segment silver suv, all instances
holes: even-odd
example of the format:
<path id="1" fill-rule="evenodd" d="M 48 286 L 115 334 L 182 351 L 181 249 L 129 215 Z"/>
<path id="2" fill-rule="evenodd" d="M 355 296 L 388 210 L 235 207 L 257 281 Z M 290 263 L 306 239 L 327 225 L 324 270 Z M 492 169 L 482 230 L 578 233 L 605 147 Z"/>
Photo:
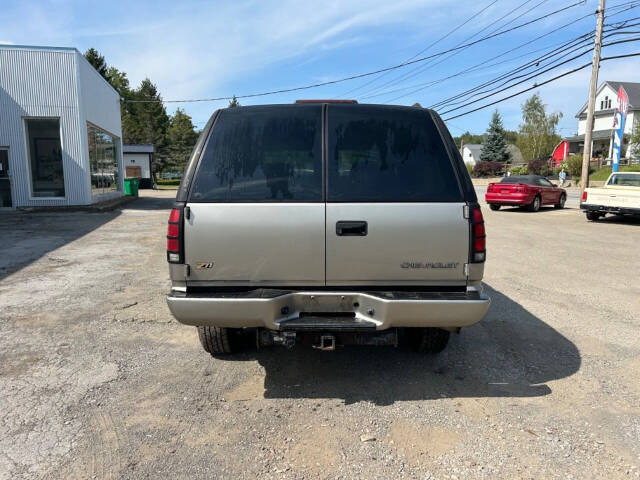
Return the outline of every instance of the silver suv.
<path id="1" fill-rule="evenodd" d="M 250 344 L 260 346 L 306 343 L 330 351 L 338 345 L 409 345 L 422 352 L 439 352 L 446 346 L 450 333 L 480 321 L 491 303 L 481 286 L 486 252 L 484 223 L 471 180 L 446 126 L 435 112 L 415 107 L 368 105 L 342 101 L 300 101 L 293 104 L 226 108 L 215 112 L 204 129 L 187 166 L 168 224 L 167 251 L 172 287 L 166 301 L 177 321 L 197 327 L 203 348 L 212 355 L 233 353 Z"/>

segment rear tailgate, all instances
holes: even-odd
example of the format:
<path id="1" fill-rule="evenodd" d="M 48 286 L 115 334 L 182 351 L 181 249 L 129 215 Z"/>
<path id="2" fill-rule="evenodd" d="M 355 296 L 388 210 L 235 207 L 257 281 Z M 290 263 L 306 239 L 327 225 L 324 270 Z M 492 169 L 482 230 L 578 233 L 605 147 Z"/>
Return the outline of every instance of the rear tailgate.
<path id="1" fill-rule="evenodd" d="M 614 187 L 612 188 L 591 188 L 587 189 L 587 201 L 583 203 L 611 207 L 634 208 L 640 208 L 640 188 L 636 187 Z"/>
<path id="2" fill-rule="evenodd" d="M 469 221 L 464 215 L 465 202 L 459 182 L 439 132 L 430 115 L 423 109 L 396 109 L 367 105 L 350 106 L 328 105 L 328 146 L 326 228 L 326 285 L 462 285 L 466 283 L 465 265 L 469 257 Z"/>

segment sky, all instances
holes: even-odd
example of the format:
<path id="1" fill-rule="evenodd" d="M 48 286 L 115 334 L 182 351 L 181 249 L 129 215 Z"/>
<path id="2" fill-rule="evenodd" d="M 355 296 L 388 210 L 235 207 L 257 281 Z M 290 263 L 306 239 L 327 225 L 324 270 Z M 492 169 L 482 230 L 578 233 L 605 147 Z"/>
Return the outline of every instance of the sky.
<path id="1" fill-rule="evenodd" d="M 74 47 L 83 52 L 92 46 L 105 56 L 107 63 L 126 73 L 134 87 L 147 77 L 154 81 L 164 100 L 196 99 L 250 94 L 326 82 L 369 72 L 441 52 L 521 24 L 572 4 L 577 0 L 359 0 L 312 1 L 280 0 L 188 1 L 137 1 L 2 0 L 3 27 L 0 31 L 0 43 Z M 595 30 L 597 0 L 590 0 L 532 24 L 446 55 L 442 55 L 385 73 L 307 90 L 239 100 L 242 104 L 289 103 L 302 98 L 353 98 L 362 103 L 420 104 L 427 107 L 505 73 L 567 41 Z M 558 133 L 569 137 L 578 129 L 575 115 L 587 99 L 591 67 L 481 111 L 446 121 L 454 137 L 466 131 L 484 133 L 494 108 L 498 108 L 506 128 L 516 130 L 521 120 L 521 105 L 530 94 L 539 92 L 549 112 L 562 112 Z M 640 56 L 603 62 L 599 74 L 599 84 L 606 80 L 640 82 Z M 165 104 L 170 113 L 181 107 L 190 115 L 197 128 L 202 128 L 212 113 L 228 101 Z M 495 100 L 580 65 L 591 62 L 590 41 L 571 55 L 585 54 L 565 65 L 487 100 Z M 605 24 L 640 17 L 640 0 L 630 5 L 637 7 L 627 12 L 618 7 L 629 0 L 608 0 L 607 8 L 611 13 Z M 604 47 L 603 56 L 640 52 L 640 42 Z M 436 108 L 445 119 L 466 109 L 447 114 L 447 108 Z M 604 42 L 636 36 L 617 35 Z M 543 34 L 549 34 L 527 45 L 521 45 Z M 428 83 L 457 74 L 432 86 Z"/>

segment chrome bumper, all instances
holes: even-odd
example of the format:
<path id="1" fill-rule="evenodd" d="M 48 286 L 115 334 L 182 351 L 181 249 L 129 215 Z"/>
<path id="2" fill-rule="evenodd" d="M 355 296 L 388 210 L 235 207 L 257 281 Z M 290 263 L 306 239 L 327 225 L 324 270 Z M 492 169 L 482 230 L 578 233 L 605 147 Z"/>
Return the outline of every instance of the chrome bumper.
<path id="1" fill-rule="evenodd" d="M 265 291 L 261 289 L 239 293 L 188 293 L 173 291 L 167 297 L 168 307 L 176 319 L 183 324 L 198 326 L 215 326 L 236 328 L 257 327 L 280 330 L 300 319 L 312 320 L 330 317 L 345 318 L 347 322 L 365 325 L 381 330 L 396 327 L 430 327 L 453 328 L 469 326 L 481 320 L 489 308 L 490 300 L 479 287 L 462 292 L 394 292 L 286 291 Z"/>

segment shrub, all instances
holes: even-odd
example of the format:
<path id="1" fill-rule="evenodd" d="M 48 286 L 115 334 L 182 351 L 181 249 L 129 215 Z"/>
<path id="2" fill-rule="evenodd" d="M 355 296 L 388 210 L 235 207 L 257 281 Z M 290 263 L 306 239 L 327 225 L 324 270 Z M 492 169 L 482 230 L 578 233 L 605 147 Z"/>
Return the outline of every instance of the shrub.
<path id="1" fill-rule="evenodd" d="M 474 164 L 470 162 L 466 162 L 465 165 L 469 174 L 469 175 L 473 175 L 474 168 Z"/>
<path id="2" fill-rule="evenodd" d="M 484 177 L 502 175 L 504 171 L 505 164 L 501 162 L 477 162 L 473 168 L 473 172 L 474 176 L 479 177 Z"/>
<path id="3" fill-rule="evenodd" d="M 157 185 L 174 186 L 178 186 L 182 180 L 178 179 L 159 179 L 156 181 Z"/>
<path id="4" fill-rule="evenodd" d="M 523 165 L 521 166 L 515 166 L 511 168 L 509 170 L 512 175 L 525 175 L 528 173 L 528 169 L 527 165 Z"/>
<path id="5" fill-rule="evenodd" d="M 582 164 L 583 160 L 582 155 L 573 154 L 566 159 L 567 171 L 571 177 L 575 179 L 579 179 L 581 175 L 582 169 Z"/>
<path id="6" fill-rule="evenodd" d="M 528 164 L 528 173 L 530 174 L 546 176 L 549 172 L 548 159 L 546 158 L 538 158 L 531 160 Z"/>

